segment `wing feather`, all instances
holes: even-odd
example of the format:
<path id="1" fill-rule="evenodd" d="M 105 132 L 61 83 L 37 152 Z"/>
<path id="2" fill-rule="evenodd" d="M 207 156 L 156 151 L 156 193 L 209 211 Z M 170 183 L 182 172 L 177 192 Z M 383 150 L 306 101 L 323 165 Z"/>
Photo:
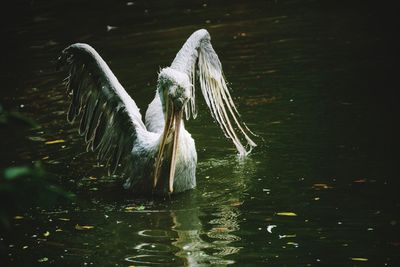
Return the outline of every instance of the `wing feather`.
<path id="1" fill-rule="evenodd" d="M 80 116 L 79 133 L 85 136 L 85 141 L 87 144 L 87 150 L 97 151 L 99 161 L 106 162 L 110 173 L 115 173 L 122 162 L 126 166 L 131 158 L 131 152 L 138 133 L 139 128 L 146 129 L 142 121 L 139 110 L 135 102 L 127 93 L 118 81 L 107 65 L 97 52 L 90 45 L 77 43 L 70 46 L 63 50 L 58 63 L 68 69 L 69 74 L 66 80 L 67 93 L 71 99 L 67 119 L 71 124 Z"/>
<path id="2" fill-rule="evenodd" d="M 240 155 L 244 156 L 250 153 L 252 149 L 256 145 L 249 135 L 254 135 L 240 119 L 240 115 L 234 104 L 227 85 L 222 69 L 222 65 L 211 43 L 211 38 L 207 30 L 202 29 L 193 33 L 187 40 L 181 49 L 177 54 L 170 68 L 186 73 L 193 84 L 191 95 L 191 99 L 185 108 L 187 120 L 191 113 L 194 119 L 197 113 L 197 109 L 195 103 L 195 77 L 198 77 L 202 93 L 206 103 L 211 112 L 211 114 L 216 121 L 227 138 L 231 139 L 238 151 Z M 243 139 L 247 142 L 244 146 L 242 143 Z"/>

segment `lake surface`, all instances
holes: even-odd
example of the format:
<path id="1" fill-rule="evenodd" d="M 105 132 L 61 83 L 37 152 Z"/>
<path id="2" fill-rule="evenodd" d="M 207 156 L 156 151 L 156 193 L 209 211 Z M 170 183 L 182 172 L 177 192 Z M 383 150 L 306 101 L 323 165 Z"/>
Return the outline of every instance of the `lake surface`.
<path id="1" fill-rule="evenodd" d="M 356 1 L 345 5 L 332 1 L 322 4 L 317 1 L 66 1 L 15 2 L 10 10 L 11 17 L 2 23 L 2 32 L 1 103 L 5 109 L 20 111 L 35 120 L 42 128 L 9 133 L 3 129 L 1 135 L 1 167 L 26 164 L 39 160 L 68 189 L 77 194 L 77 200 L 69 205 L 49 210 L 37 208 L 12 221 L 12 232 L 1 234 L 1 266 L 32 266 L 48 264 L 56 266 L 226 266 L 400 266 L 400 203 L 399 192 L 397 109 L 393 80 L 395 67 L 391 52 L 392 40 L 391 16 L 380 7 Z M 77 126 L 66 123 L 67 98 L 62 83 L 65 73 L 56 72 L 54 64 L 61 50 L 73 42 L 88 42 L 99 52 L 144 113 L 154 94 L 159 68 L 168 66 L 188 36 L 200 27 L 210 31 L 213 45 L 220 58 L 235 101 L 244 121 L 259 136 L 254 138 L 258 145 L 246 160 L 239 160 L 233 147 L 213 121 L 204 103 L 199 100 L 199 118 L 185 123 L 196 142 L 198 154 L 197 188 L 169 199 L 140 199 L 122 189 L 120 177 L 108 177 L 105 169 L 98 165 L 94 153 L 86 153 L 84 142 L 77 132 Z M 60 139 L 66 142 L 48 145 L 44 142 Z"/>

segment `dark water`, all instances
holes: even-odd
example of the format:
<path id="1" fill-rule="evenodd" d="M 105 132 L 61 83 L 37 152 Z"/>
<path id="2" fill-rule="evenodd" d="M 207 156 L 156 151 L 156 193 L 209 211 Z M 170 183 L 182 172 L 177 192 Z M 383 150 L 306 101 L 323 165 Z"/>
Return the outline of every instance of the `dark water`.
<path id="1" fill-rule="evenodd" d="M 241 266 L 400 266 L 400 205 L 399 190 L 397 112 L 395 93 L 395 62 L 391 49 L 393 44 L 390 7 L 359 1 L 343 4 L 332 1 L 323 4 L 316 1 L 131 1 L 58 1 L 17 2 L 2 11 L 11 14 L 2 24 L 1 104 L 7 109 L 22 111 L 42 125 L 40 129 L 1 133 L 1 167 L 24 164 L 41 159 L 47 170 L 57 175 L 64 186 L 79 195 L 77 201 L 67 206 L 49 210 L 36 209 L 21 215 L 24 219 L 14 220 L 12 232 L 1 237 L 2 265 L 27 266 L 47 264 L 58 266 L 130 266 L 234 265 Z M 143 111 L 154 95 L 157 73 L 160 67 L 169 65 L 186 38 L 197 28 L 207 28 L 211 34 L 214 47 L 220 57 L 236 103 L 249 127 L 260 136 L 256 140 L 258 146 L 247 160 L 238 161 L 233 146 L 225 139 L 202 102 L 198 119 L 188 122 L 187 127 L 196 140 L 199 162 L 197 172 L 198 188 L 167 200 L 138 199 L 123 190 L 117 177 L 107 177 L 104 169 L 98 166 L 93 153 L 86 153 L 83 141 L 66 121 L 67 100 L 61 82 L 63 75 L 54 71 L 54 62 L 61 50 L 72 42 L 87 42 L 96 48 Z M 44 141 L 62 139 L 64 143 L 46 145 Z M 90 229 L 78 230 L 76 226 L 94 226 Z"/>

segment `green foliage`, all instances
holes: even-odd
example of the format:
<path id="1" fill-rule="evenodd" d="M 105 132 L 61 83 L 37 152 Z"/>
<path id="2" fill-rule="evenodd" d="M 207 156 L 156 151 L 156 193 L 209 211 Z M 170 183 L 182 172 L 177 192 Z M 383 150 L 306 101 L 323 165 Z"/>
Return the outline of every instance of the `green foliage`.
<path id="1" fill-rule="evenodd" d="M 28 174 L 32 171 L 31 170 L 29 167 L 25 166 L 19 166 L 17 167 L 10 167 L 4 170 L 4 179 L 6 180 L 10 180 L 19 179 L 17 178 Z M 0 187 L 1 189 L 1 184 Z"/>
<path id="2" fill-rule="evenodd" d="M 73 199 L 74 195 L 66 191 L 58 185 L 56 177 L 45 171 L 41 163 L 36 161 L 33 165 L 11 166 L 0 171 L 0 228 L 10 228 L 10 218 L 15 215 L 25 212 L 36 207 L 49 208 L 62 201 L 69 201 Z M 38 127 L 36 123 L 18 112 L 9 112 L 4 110 L 0 103 L 0 127 L 4 127 L 10 130 L 17 126 L 28 127 Z"/>
<path id="3" fill-rule="evenodd" d="M 16 125 L 21 125 L 30 127 L 34 128 L 39 127 L 33 120 L 16 111 L 5 111 L 0 103 L 0 127 L 2 126 L 6 126 L 8 127 Z"/>

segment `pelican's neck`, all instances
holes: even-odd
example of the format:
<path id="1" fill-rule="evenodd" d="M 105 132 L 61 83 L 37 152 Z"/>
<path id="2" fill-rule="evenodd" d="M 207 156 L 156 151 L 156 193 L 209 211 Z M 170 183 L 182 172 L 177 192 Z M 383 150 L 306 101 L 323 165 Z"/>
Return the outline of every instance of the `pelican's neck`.
<path id="1" fill-rule="evenodd" d="M 171 65 L 171 68 L 178 70 L 185 73 L 190 77 L 192 76 L 192 71 L 196 62 L 198 55 L 198 50 L 201 45 L 202 40 L 210 39 L 209 33 L 205 29 L 201 29 L 194 32 L 186 41 L 180 50 L 177 54 Z"/>
<path id="2" fill-rule="evenodd" d="M 196 118 L 197 114 L 197 110 L 195 102 L 195 75 L 196 63 L 202 50 L 208 47 L 205 43 L 210 41 L 210 36 L 206 29 L 201 29 L 194 32 L 186 41 L 180 50 L 177 54 L 170 67 L 170 68 L 175 70 L 186 74 L 189 80 L 192 85 L 190 93 L 191 97 L 185 111 L 186 120 L 190 117 Z"/>

